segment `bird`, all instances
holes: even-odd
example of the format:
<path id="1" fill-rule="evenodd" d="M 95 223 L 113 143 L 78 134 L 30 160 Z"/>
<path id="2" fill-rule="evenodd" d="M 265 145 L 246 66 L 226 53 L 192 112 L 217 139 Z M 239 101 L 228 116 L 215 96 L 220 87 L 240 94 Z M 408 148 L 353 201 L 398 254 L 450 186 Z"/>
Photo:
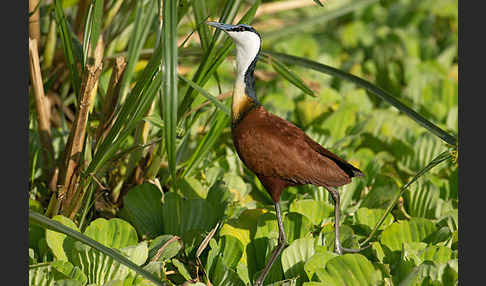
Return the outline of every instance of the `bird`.
<path id="1" fill-rule="evenodd" d="M 209 21 L 207 24 L 223 31 L 232 38 L 236 49 L 236 75 L 233 90 L 231 110 L 231 133 L 234 146 L 239 157 L 246 167 L 255 174 L 272 199 L 275 208 L 279 232 L 278 243 L 266 265 L 254 285 L 262 285 L 275 260 L 286 245 L 286 236 L 283 225 L 280 207 L 280 196 L 286 187 L 310 184 L 323 187 L 328 190 L 334 202 L 335 232 L 334 251 L 340 255 L 346 252 L 357 252 L 361 249 L 348 249 L 341 246 L 339 233 L 340 205 L 340 198 L 337 187 L 345 185 L 351 182 L 353 177 L 364 176 L 363 172 L 335 154 L 329 151 L 315 141 L 296 125 L 266 110 L 256 96 L 254 71 L 261 49 L 261 36 L 253 27 L 247 24 L 239 24 L 235 25 Z"/>

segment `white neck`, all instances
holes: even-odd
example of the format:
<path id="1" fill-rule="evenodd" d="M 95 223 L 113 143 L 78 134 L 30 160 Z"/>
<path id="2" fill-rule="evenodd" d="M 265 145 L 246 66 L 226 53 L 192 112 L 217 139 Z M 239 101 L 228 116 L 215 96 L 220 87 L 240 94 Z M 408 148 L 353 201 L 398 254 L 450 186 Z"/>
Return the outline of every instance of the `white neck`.
<path id="1" fill-rule="evenodd" d="M 236 48 L 236 76 L 233 94 L 232 112 L 234 119 L 240 111 L 241 107 L 248 99 L 247 95 L 245 93 L 245 74 L 250 65 L 257 55 L 260 49 L 260 37 L 256 34 L 249 31 L 243 32 L 227 32 L 234 40 Z"/>
<path id="2" fill-rule="evenodd" d="M 235 43 L 236 49 L 236 53 L 237 75 L 245 76 L 244 74 L 253 60 L 257 55 L 259 51 L 261 42 L 260 37 L 256 34 L 249 31 L 243 32 L 227 32 L 233 39 Z"/>

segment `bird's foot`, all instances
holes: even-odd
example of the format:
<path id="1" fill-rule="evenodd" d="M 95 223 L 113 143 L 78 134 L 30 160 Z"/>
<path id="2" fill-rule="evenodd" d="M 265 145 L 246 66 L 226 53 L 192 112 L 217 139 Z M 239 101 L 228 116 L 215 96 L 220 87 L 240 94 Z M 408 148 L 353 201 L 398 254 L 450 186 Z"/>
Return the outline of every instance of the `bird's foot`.
<path id="1" fill-rule="evenodd" d="M 365 249 L 371 246 L 369 245 L 368 245 L 364 247 L 356 249 L 349 248 L 345 248 L 340 245 L 339 245 L 335 248 L 334 252 L 340 255 L 341 255 L 345 253 L 356 253 L 360 252 Z"/>

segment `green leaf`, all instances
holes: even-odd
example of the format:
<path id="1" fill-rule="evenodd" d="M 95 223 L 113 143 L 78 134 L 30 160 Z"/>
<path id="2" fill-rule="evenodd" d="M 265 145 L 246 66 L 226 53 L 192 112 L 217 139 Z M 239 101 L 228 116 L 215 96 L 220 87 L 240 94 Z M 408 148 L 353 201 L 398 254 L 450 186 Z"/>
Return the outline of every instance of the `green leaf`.
<path id="1" fill-rule="evenodd" d="M 64 52 L 68 68 L 69 68 L 71 81 L 73 86 L 76 97 L 77 99 L 79 94 L 81 82 L 80 78 L 76 64 L 77 64 L 74 55 L 74 51 L 72 39 L 75 37 L 70 30 L 64 15 L 63 8 L 61 5 L 62 0 L 54 0 L 54 6 L 55 10 L 56 22 L 59 26 L 59 30 L 60 36 L 62 40 Z"/>
<path id="2" fill-rule="evenodd" d="M 61 280 L 57 280 L 55 284 L 57 286 L 83 286 L 84 284 L 80 281 L 69 279 L 63 279 Z"/>
<path id="3" fill-rule="evenodd" d="M 393 200 L 399 192 L 398 186 L 394 179 L 388 176 L 384 175 L 377 175 L 373 184 L 370 191 L 364 199 L 361 206 L 371 209 L 381 208 L 385 209 Z"/>
<path id="4" fill-rule="evenodd" d="M 324 201 L 318 201 L 310 199 L 304 199 L 300 200 L 293 200 L 289 207 L 289 211 L 299 213 L 305 216 L 315 225 L 320 225 L 325 218 L 330 218 L 333 214 L 334 208 L 328 202 Z"/>
<path id="5" fill-rule="evenodd" d="M 385 219 L 386 215 L 391 212 L 392 209 L 409 186 L 415 182 L 422 176 L 439 164 L 451 158 L 451 155 L 447 150 L 436 157 L 423 168 L 410 180 L 406 184 L 402 186 L 400 192 L 397 193 L 393 199 L 389 204 L 384 215 L 380 219 L 377 224 L 372 231 L 368 236 L 362 243 L 363 246 L 370 240 L 378 229 L 381 224 Z"/>
<path id="6" fill-rule="evenodd" d="M 302 280 L 307 276 L 304 270 L 305 263 L 308 259 L 314 255 L 315 251 L 314 247 L 314 243 L 315 243 L 313 238 L 300 238 L 291 243 L 288 247 L 283 250 L 281 255 L 282 267 L 284 272 L 285 278 L 294 278 L 300 276 Z"/>
<path id="7" fill-rule="evenodd" d="M 422 180 L 418 180 L 418 182 L 412 186 L 410 188 L 404 195 L 404 204 L 405 208 L 409 214 L 413 217 L 420 217 L 434 219 L 439 218 L 441 209 L 441 204 L 443 201 L 439 198 L 440 194 L 440 190 L 433 184 L 429 181 Z"/>
<path id="8" fill-rule="evenodd" d="M 162 89 L 163 117 L 164 123 L 165 146 L 167 154 L 169 171 L 175 185 L 176 180 L 176 135 L 178 108 L 178 93 L 177 82 L 178 78 L 177 74 L 178 60 L 177 33 L 177 0 L 164 0 L 162 36 L 163 48 L 163 59 L 164 77 Z"/>
<path id="9" fill-rule="evenodd" d="M 86 171 L 88 173 L 97 173 L 100 169 L 106 165 L 108 160 L 116 157 L 116 153 L 121 147 L 121 145 L 128 136 L 130 136 L 149 109 L 162 83 L 163 73 L 157 73 L 162 55 L 162 49 L 157 49 L 144 70 L 140 80 L 136 83 L 135 87 L 131 90 L 130 94 L 118 113 L 112 127 L 102 142 L 97 144 L 93 158 Z M 126 70 L 125 68 L 124 79 L 126 75 Z"/>
<path id="10" fill-rule="evenodd" d="M 333 138 L 340 138 L 338 139 L 344 138 L 347 134 L 348 129 L 355 125 L 356 119 L 356 113 L 358 109 L 357 105 L 351 104 L 343 104 L 325 120 L 322 126 L 323 129 L 327 129 L 332 134 Z"/>
<path id="11" fill-rule="evenodd" d="M 297 278 L 291 278 L 293 279 L 288 279 L 279 281 L 269 284 L 266 285 L 270 286 L 294 286 L 298 285 L 297 282 Z"/>
<path id="12" fill-rule="evenodd" d="M 157 261 L 150 261 L 145 266 L 144 264 L 143 269 L 154 275 L 160 279 L 161 280 L 165 280 L 166 278 L 167 280 L 165 271 L 166 263 L 167 262 Z M 146 285 L 142 283 L 151 283 L 149 280 L 145 279 L 141 276 L 136 275 L 138 280 L 143 279 L 143 281 L 136 281 L 141 283 L 135 283 L 135 285 Z"/>
<path id="13" fill-rule="evenodd" d="M 450 272 L 449 264 L 443 264 L 439 265 L 431 261 L 425 261 L 417 266 L 409 263 L 403 262 L 401 263 L 405 265 L 397 269 L 398 272 L 393 277 L 397 284 L 401 286 L 414 285 L 456 285 L 457 278 L 455 276 L 454 271 Z M 444 275 L 448 278 L 450 278 L 450 280 L 443 279 Z"/>
<path id="14" fill-rule="evenodd" d="M 385 213 L 385 209 L 370 209 L 363 207 L 358 209 L 356 213 L 356 221 L 359 225 L 364 226 L 367 233 L 371 232 L 371 231 L 377 224 L 379 220 Z M 381 231 L 395 220 L 391 214 L 387 214 L 385 220 L 379 228 Z"/>
<path id="15" fill-rule="evenodd" d="M 129 190 L 127 194 L 123 198 L 123 207 L 118 214 L 118 215 L 131 223 L 136 229 L 138 234 L 142 237 L 152 238 L 163 233 L 162 204 L 161 200 L 162 198 L 162 193 L 156 186 L 150 183 L 144 183 Z"/>
<path id="16" fill-rule="evenodd" d="M 408 242 L 423 242 L 426 238 L 437 230 L 435 224 L 430 220 L 422 218 L 413 218 L 408 221 L 399 221 L 392 224 L 385 229 L 381 235 L 381 243 L 386 246 L 392 251 L 400 251 L 402 248 L 402 244 Z"/>
<path id="17" fill-rule="evenodd" d="M 343 247 L 352 248 L 358 248 L 359 246 L 358 241 L 358 237 L 354 233 L 353 229 L 349 226 L 345 224 L 341 224 L 339 228 L 340 232 L 340 240 Z M 335 235 L 334 224 L 326 224 L 321 231 L 321 235 L 323 235 L 323 247 L 329 251 L 334 250 L 335 239 Z"/>
<path id="18" fill-rule="evenodd" d="M 318 269 L 316 273 L 319 280 L 325 285 L 332 286 L 336 286 L 340 285 L 345 286 L 352 286 L 377 285 L 382 279 L 382 275 L 380 271 L 374 268 L 373 264 L 364 256 L 360 254 L 345 254 L 331 259 L 327 262 L 326 267 L 322 269 Z"/>
<path id="19" fill-rule="evenodd" d="M 236 272 L 229 268 L 224 264 L 223 259 L 220 255 L 215 256 L 215 261 L 209 271 L 209 276 L 210 280 L 213 285 L 228 286 L 243 286 L 245 285 Z"/>
<path id="20" fill-rule="evenodd" d="M 310 89 L 298 75 L 290 70 L 287 66 L 277 59 L 273 57 L 266 57 L 271 66 L 273 67 L 276 72 L 286 79 L 292 84 L 298 88 L 303 92 L 308 95 L 315 96 L 314 92 Z"/>
<path id="21" fill-rule="evenodd" d="M 121 249 L 121 252 L 127 256 L 131 261 L 140 266 L 146 262 L 148 257 L 148 250 L 147 241 L 143 241 L 135 245 L 126 246 Z"/>
<path id="22" fill-rule="evenodd" d="M 71 279 L 76 280 L 83 283 L 81 284 L 83 285 L 87 283 L 87 278 L 80 268 L 67 261 L 58 260 L 56 261 L 55 261 L 51 264 L 52 268 L 52 272 L 56 280 L 65 279 Z"/>
<path id="23" fill-rule="evenodd" d="M 188 271 L 183 263 L 178 260 L 174 258 L 174 259 L 171 260 L 172 264 L 176 267 L 180 275 L 181 274 L 186 280 L 190 280 L 192 279 Z"/>
<path id="24" fill-rule="evenodd" d="M 46 240 L 47 244 L 52 251 L 55 257 L 59 260 L 67 261 L 68 257 L 67 254 L 70 254 L 74 246 L 75 240 L 69 237 L 64 234 L 48 229 L 46 232 Z M 55 215 L 52 219 L 59 222 L 68 227 L 74 230 L 79 231 L 78 227 L 68 218 L 61 215 Z"/>
<path id="25" fill-rule="evenodd" d="M 325 268 L 326 265 L 329 260 L 339 255 L 333 252 L 334 251 L 329 251 L 323 248 L 318 246 L 316 249 L 316 253 L 309 258 L 305 263 L 304 265 L 304 269 L 307 275 L 307 278 L 311 281 L 313 277 L 315 272 L 320 268 Z"/>
<path id="26" fill-rule="evenodd" d="M 156 284 L 161 286 L 164 285 L 159 279 L 150 273 L 140 267 L 116 251 L 103 245 L 87 236 L 80 233 L 69 228 L 54 220 L 48 218 L 44 216 L 33 211 L 29 211 L 29 220 L 34 223 L 38 224 L 45 228 L 63 233 L 83 243 L 104 254 L 125 265 L 139 274 L 145 277 Z"/>
<path id="27" fill-rule="evenodd" d="M 172 192 L 170 192 L 165 195 L 163 204 L 162 217 L 164 224 L 164 232 L 182 237 L 184 240 L 184 233 L 191 231 L 209 231 L 216 223 L 216 216 L 212 210 L 212 206 L 205 200 L 201 199 L 192 199 L 184 200 L 178 195 Z"/>
<path id="28" fill-rule="evenodd" d="M 416 172 L 429 162 L 431 161 L 442 152 L 444 152 L 445 147 L 443 143 L 437 140 L 429 133 L 420 135 L 417 139 L 412 141 L 414 153 L 408 153 L 403 160 L 402 159 L 399 166 L 406 166 L 408 169 Z"/>
<path id="29" fill-rule="evenodd" d="M 94 0 L 94 8 L 91 21 L 91 32 L 90 37 L 91 45 L 91 49 L 94 53 L 94 51 L 98 42 L 99 35 L 100 35 L 103 17 L 103 12 L 104 0 Z"/>
<path id="30" fill-rule="evenodd" d="M 119 249 L 128 246 L 137 244 L 138 240 L 137 234 L 135 228 L 127 222 L 123 220 L 118 218 L 114 218 L 109 220 L 102 218 L 98 218 L 89 224 L 84 232 L 85 235 L 99 242 L 104 245 L 112 248 Z"/>
<path id="31" fill-rule="evenodd" d="M 141 50 L 146 40 L 154 19 L 155 13 L 156 12 L 155 5 L 156 1 L 148 1 L 149 3 L 146 8 L 144 5 L 145 1 L 137 1 L 135 9 L 135 19 L 133 24 L 134 26 L 131 32 L 130 38 L 128 42 L 127 63 L 120 84 L 120 102 L 125 101 L 125 98 L 128 93 L 131 80 L 133 78 L 135 67 L 139 59 Z M 160 61 L 158 61 L 156 66 L 160 66 Z M 141 77 L 146 79 L 146 76 Z"/>
<path id="32" fill-rule="evenodd" d="M 243 245 L 236 237 L 229 235 L 223 235 L 220 240 L 220 249 L 222 250 L 223 262 L 226 265 L 230 268 L 234 269 L 239 262 L 243 254 Z"/>
<path id="33" fill-rule="evenodd" d="M 261 209 L 253 209 L 249 210 L 245 210 L 237 219 L 230 220 L 223 224 L 219 232 L 219 236 L 230 235 L 236 237 L 243 245 L 243 247 L 245 250 L 241 259 L 244 264 L 251 266 L 248 261 L 248 256 L 254 256 L 254 253 L 249 253 L 249 249 L 248 245 L 252 242 L 252 236 L 255 236 L 250 232 L 253 232 L 260 216 L 263 214 Z"/>
<path id="34" fill-rule="evenodd" d="M 208 155 L 209 151 L 213 149 L 214 144 L 215 144 L 222 133 L 224 129 L 228 127 L 230 119 L 224 112 L 218 111 L 211 121 L 210 125 L 211 129 L 205 135 L 196 148 L 187 162 L 187 164 L 181 177 L 185 177 Z"/>
<path id="35" fill-rule="evenodd" d="M 29 265 L 31 265 L 37 263 L 37 261 L 34 250 L 31 248 L 29 248 Z"/>
<path id="36" fill-rule="evenodd" d="M 444 264 L 448 262 L 452 257 L 452 251 L 449 247 L 434 245 L 432 245 L 428 247 L 418 252 L 420 256 L 423 261 L 429 260 L 437 264 Z"/>
<path id="37" fill-rule="evenodd" d="M 179 74 L 179 79 L 181 79 L 189 85 L 200 93 L 210 101 L 219 109 L 224 112 L 227 116 L 231 116 L 231 112 L 229 108 L 218 100 L 217 98 L 205 90 L 200 86 L 192 81 L 180 75 Z"/>
<path id="38" fill-rule="evenodd" d="M 209 47 L 210 41 L 211 41 L 210 36 L 210 32 L 208 27 L 205 22 L 208 16 L 207 13 L 206 1 L 192 1 L 192 5 L 197 26 L 196 27 L 199 37 L 201 40 L 201 46 L 205 52 L 206 52 Z"/>
<path id="39" fill-rule="evenodd" d="M 79 267 L 86 275 L 88 279 L 88 283 L 101 285 L 112 280 L 124 280 L 130 273 L 134 274 L 132 270 L 114 259 L 114 258 L 97 251 L 84 245 L 79 245 L 77 249 L 73 252 L 72 259 L 74 265 Z M 138 266 L 139 266 L 145 262 L 148 255 L 147 242 L 143 242 L 139 244 L 127 247 L 121 249 L 121 253 L 133 263 Z"/>
<path id="40" fill-rule="evenodd" d="M 164 123 L 163 120 L 157 115 L 153 114 L 148 116 L 147 116 L 143 118 L 143 120 L 152 124 L 161 129 L 165 128 L 164 127 Z"/>
<path id="41" fill-rule="evenodd" d="M 162 235 L 157 237 L 150 242 L 149 249 L 149 260 L 151 261 L 155 259 L 158 261 L 166 261 L 176 256 L 182 248 L 182 244 L 179 238 L 175 236 L 169 235 Z"/>
<path id="42" fill-rule="evenodd" d="M 31 269 L 29 269 L 28 277 L 29 281 L 29 286 L 54 286 L 55 284 L 55 280 L 53 275 L 52 274 L 50 265 L 47 266 L 39 267 L 38 267 Z"/>
<path id="43" fill-rule="evenodd" d="M 285 216 L 283 220 L 284 230 L 286 234 L 287 243 L 292 243 L 294 240 L 305 237 L 305 236 L 310 234 L 312 229 L 312 225 L 309 219 L 301 214 L 289 212 Z"/>

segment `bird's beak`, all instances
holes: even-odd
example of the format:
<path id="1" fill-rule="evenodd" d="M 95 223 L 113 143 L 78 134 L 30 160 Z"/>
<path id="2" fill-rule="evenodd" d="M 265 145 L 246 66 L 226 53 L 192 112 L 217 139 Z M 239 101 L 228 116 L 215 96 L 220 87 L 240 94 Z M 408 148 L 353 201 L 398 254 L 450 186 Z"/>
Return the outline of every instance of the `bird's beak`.
<path id="1" fill-rule="evenodd" d="M 207 22 L 207 24 L 221 30 L 226 31 L 230 30 L 230 29 L 235 27 L 234 25 L 221 23 L 217 22 L 213 22 L 209 21 L 211 22 Z"/>

